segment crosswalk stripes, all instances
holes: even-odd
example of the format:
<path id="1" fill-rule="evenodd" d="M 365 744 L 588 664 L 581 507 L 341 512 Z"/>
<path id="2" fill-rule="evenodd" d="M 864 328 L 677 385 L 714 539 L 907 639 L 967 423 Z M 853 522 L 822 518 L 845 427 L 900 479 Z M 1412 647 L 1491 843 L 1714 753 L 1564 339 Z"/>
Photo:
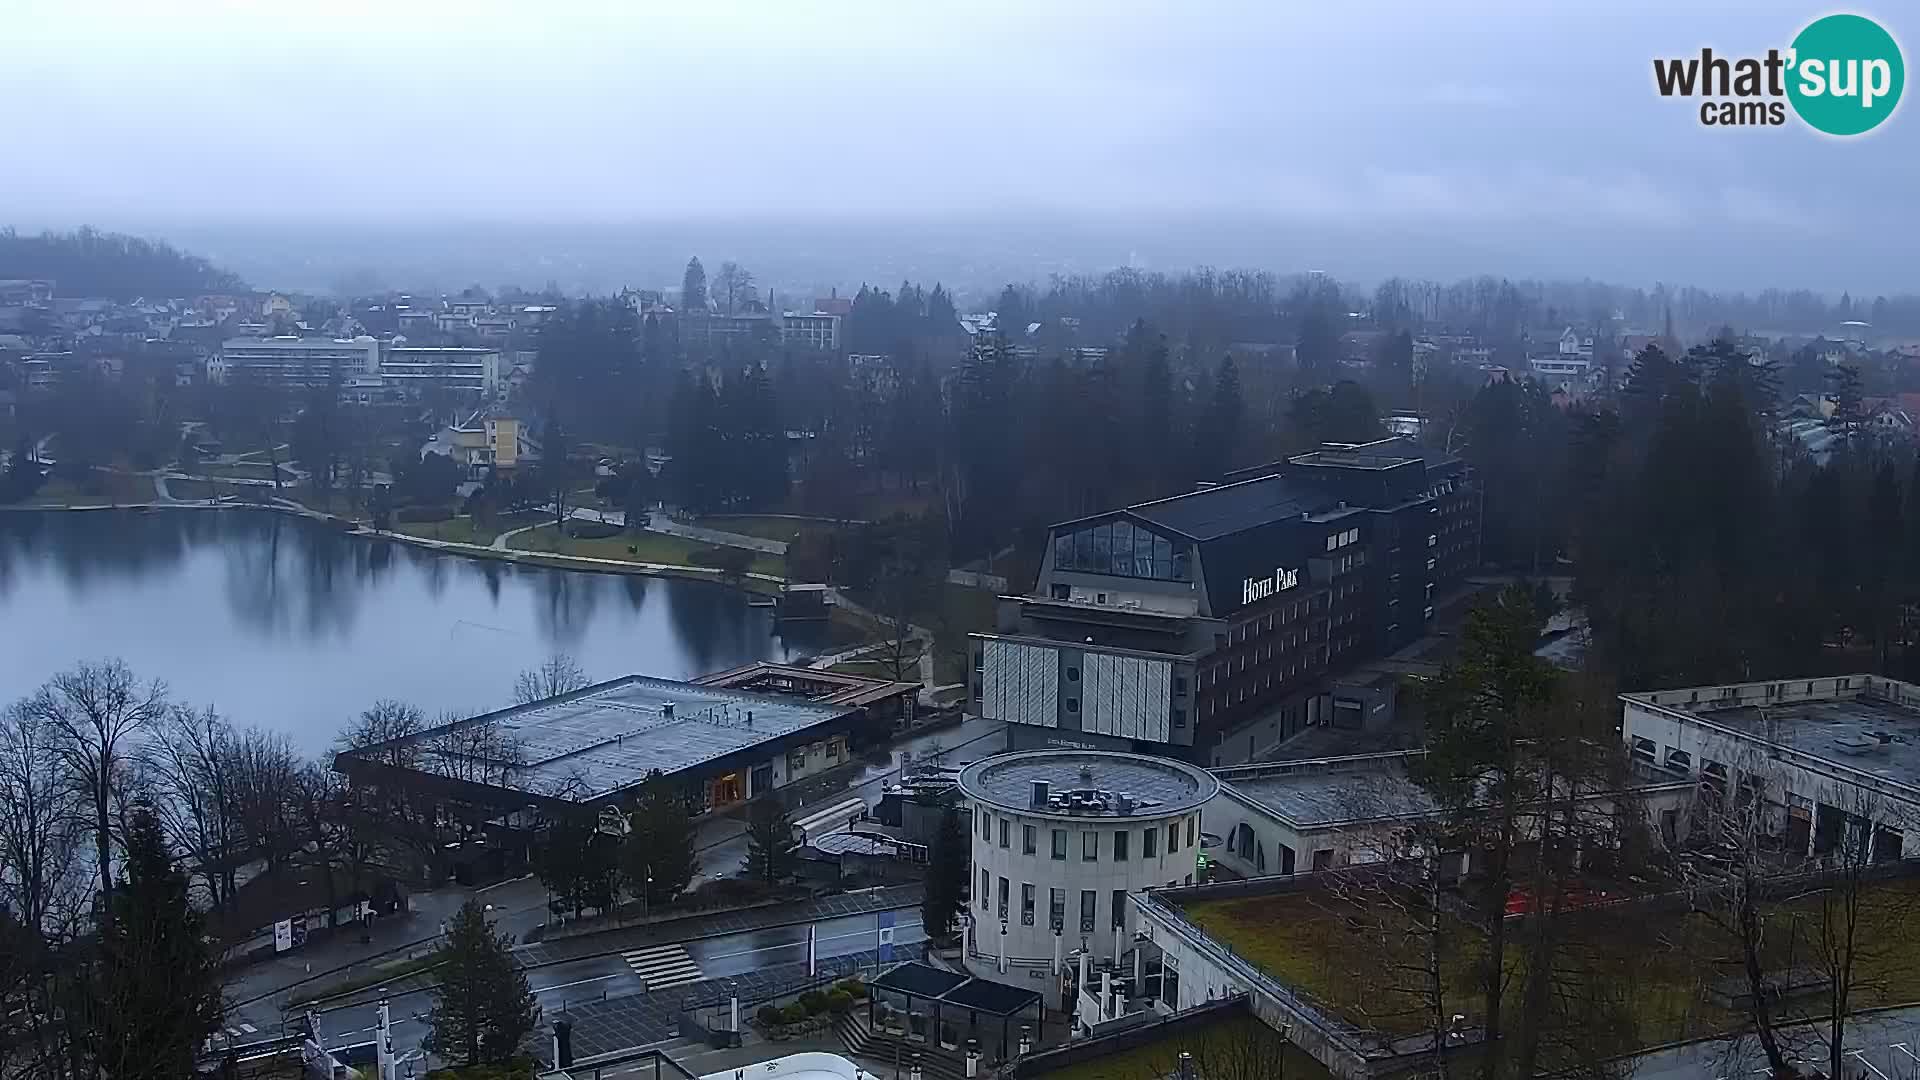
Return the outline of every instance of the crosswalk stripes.
<path id="1" fill-rule="evenodd" d="M 681 944 L 671 944 L 624 952 L 623 958 L 633 972 L 646 980 L 648 991 L 661 989 L 697 981 L 703 978 L 701 970 Z"/>

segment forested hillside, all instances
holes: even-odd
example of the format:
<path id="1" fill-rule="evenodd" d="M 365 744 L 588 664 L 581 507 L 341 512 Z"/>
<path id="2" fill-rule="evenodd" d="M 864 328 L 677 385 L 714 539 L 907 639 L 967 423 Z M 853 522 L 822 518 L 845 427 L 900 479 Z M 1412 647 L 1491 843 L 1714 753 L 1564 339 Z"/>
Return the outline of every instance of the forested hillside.
<path id="1" fill-rule="evenodd" d="M 23 235 L 10 228 L 0 230 L 0 279 L 35 278 L 55 280 L 57 295 L 69 297 L 104 297 L 122 300 L 182 297 L 201 293 L 241 291 L 247 287 L 240 278 L 203 258 L 181 252 L 168 244 L 84 227 L 72 232 Z"/>

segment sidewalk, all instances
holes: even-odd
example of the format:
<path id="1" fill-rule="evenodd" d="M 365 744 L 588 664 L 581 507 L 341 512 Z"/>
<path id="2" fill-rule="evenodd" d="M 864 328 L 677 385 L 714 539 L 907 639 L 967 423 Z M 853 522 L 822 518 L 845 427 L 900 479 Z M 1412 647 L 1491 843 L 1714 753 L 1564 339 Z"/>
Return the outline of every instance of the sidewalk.
<path id="1" fill-rule="evenodd" d="M 410 946 L 427 946 L 439 935 L 441 921 L 450 918 L 472 896 L 494 905 L 501 927 L 517 934 L 543 920 L 544 891 L 537 881 L 528 880 L 503 883 L 483 891 L 457 887 L 411 894 L 408 898 L 411 911 L 377 918 L 364 945 L 355 929 L 343 927 L 324 941 L 235 970 L 223 983 L 230 999 L 240 1003 L 281 995 L 303 984 L 322 979 L 337 983 L 353 976 L 355 969 L 406 952 Z"/>
<path id="2" fill-rule="evenodd" d="M 516 947 L 515 954 L 521 968 L 533 968 L 663 944 L 814 922 L 821 920 L 918 906 L 923 896 L 923 886 L 915 884 L 819 898 L 809 902 L 695 916 Z"/>

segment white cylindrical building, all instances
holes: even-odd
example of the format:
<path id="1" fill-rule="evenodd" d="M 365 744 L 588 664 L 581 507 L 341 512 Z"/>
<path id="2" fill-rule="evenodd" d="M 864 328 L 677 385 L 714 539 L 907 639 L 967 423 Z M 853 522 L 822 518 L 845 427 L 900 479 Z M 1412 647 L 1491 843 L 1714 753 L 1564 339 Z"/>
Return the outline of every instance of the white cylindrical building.
<path id="1" fill-rule="evenodd" d="M 1218 781 L 1205 770 L 1171 759 L 1126 753 L 1065 749 L 1026 751 L 992 757 L 966 767 L 957 778 L 971 815 L 972 868 L 967 967 L 981 977 L 1023 985 L 1041 969 L 1054 973 L 1064 957 L 1078 951 L 1105 958 L 1131 949 L 1132 919 L 1127 894 L 1152 887 L 1193 883 L 1200 849 L 1201 809 L 1218 791 Z"/>

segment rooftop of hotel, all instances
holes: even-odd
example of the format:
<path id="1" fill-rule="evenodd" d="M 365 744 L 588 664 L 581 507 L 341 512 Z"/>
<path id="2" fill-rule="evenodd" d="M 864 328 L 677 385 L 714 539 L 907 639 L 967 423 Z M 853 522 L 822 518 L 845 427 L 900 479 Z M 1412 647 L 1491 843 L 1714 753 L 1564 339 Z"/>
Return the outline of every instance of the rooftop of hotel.
<path id="1" fill-rule="evenodd" d="M 759 661 L 694 679 L 696 685 L 799 697 L 822 704 L 852 707 L 863 706 L 905 694 L 917 692 L 920 684 L 764 661 Z"/>
<path id="2" fill-rule="evenodd" d="M 1152 817 L 1180 815 L 1200 806 L 1216 795 L 1220 783 L 1200 768 L 1170 759 L 1125 753 L 1063 749 L 1029 751 L 997 756 L 975 763 L 962 770 L 957 782 L 967 796 L 1006 811 L 1045 817 Z"/>
<path id="3" fill-rule="evenodd" d="M 1439 809 L 1429 793 L 1412 779 L 1406 769 L 1407 761 L 1419 751 L 1399 752 L 1228 767 L 1212 770 L 1226 789 L 1273 812 L 1298 828 L 1322 828 L 1346 822 L 1430 814 Z"/>
<path id="4" fill-rule="evenodd" d="M 456 722 L 385 745 L 411 745 L 430 757 L 441 735 L 488 723 L 495 724 L 504 744 L 519 752 L 504 788 L 584 802 L 636 785 L 655 769 L 670 775 L 845 716 L 848 709 L 785 695 L 761 694 L 635 675 L 590 686 L 579 691 Z"/>
<path id="5" fill-rule="evenodd" d="M 1791 680 L 1621 695 L 1627 701 L 1693 715 L 1705 722 L 1725 726 L 1751 738 L 1911 787 L 1920 787 L 1920 686 L 1874 676 L 1858 675 L 1805 680 Z"/>

